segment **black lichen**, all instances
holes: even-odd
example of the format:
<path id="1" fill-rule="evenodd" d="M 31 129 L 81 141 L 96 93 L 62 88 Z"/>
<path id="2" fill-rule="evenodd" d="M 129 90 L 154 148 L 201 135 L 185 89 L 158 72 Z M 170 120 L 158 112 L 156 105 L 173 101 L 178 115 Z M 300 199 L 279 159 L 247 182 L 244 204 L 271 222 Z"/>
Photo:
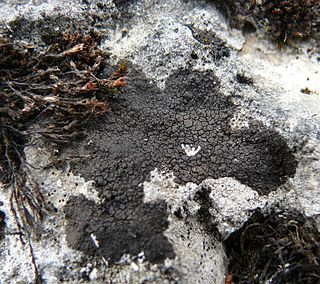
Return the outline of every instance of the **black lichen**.
<path id="1" fill-rule="evenodd" d="M 237 82 L 241 83 L 242 84 L 252 85 L 254 82 L 254 80 L 246 74 L 243 72 L 239 72 L 236 74 L 236 78 Z"/>
<path id="2" fill-rule="evenodd" d="M 6 216 L 4 212 L 0 210 L 0 241 L 3 238 L 5 230 L 6 223 L 5 220 Z"/>
<path id="3" fill-rule="evenodd" d="M 211 54 L 215 61 L 225 57 L 229 57 L 230 55 L 230 47 L 228 47 L 227 43 L 220 38 L 214 33 L 210 31 L 207 31 L 199 29 L 189 25 L 186 26 L 189 28 L 192 33 L 193 38 L 201 44 L 205 46 L 205 48 L 209 49 L 209 54 Z M 194 57 L 191 58 L 195 59 Z"/>
<path id="4" fill-rule="evenodd" d="M 138 188 L 127 188 L 128 193 L 123 192 L 123 198 L 116 196 L 111 197 L 102 204 L 97 206 L 93 201 L 90 201 L 82 196 L 76 197 L 72 197 L 69 201 L 64 210 L 68 223 L 66 227 L 67 241 L 69 246 L 80 251 L 84 252 L 88 255 L 95 255 L 104 257 L 112 263 L 119 261 L 124 254 L 129 254 L 135 256 L 144 251 L 145 260 L 155 263 L 163 262 L 167 258 L 172 258 L 175 256 L 172 246 L 162 232 L 168 229 L 167 212 L 165 203 L 143 204 L 141 192 Z M 92 238 L 92 233 L 98 241 L 99 247 L 95 245 Z M 120 186 L 114 189 L 119 191 L 124 188 Z"/>
<path id="5" fill-rule="evenodd" d="M 85 178 L 94 180 L 103 203 L 99 206 L 81 197 L 74 197 L 65 208 L 68 224 L 66 229 L 68 244 L 72 247 L 90 254 L 98 254 L 117 262 L 121 256 L 126 253 L 134 255 L 143 250 L 148 260 L 158 262 L 174 255 L 171 245 L 162 233 L 167 228 L 165 203 L 143 203 L 144 195 L 142 183 L 150 178 L 150 171 L 155 169 L 173 171 L 177 182 L 181 184 L 192 182 L 200 183 L 207 178 L 233 177 L 256 190 L 261 194 L 267 194 L 285 182 L 289 176 L 294 175 L 297 162 L 284 140 L 278 133 L 252 121 L 249 129 L 231 130 L 230 122 L 236 110 L 229 96 L 222 95 L 219 90 L 219 79 L 211 72 L 203 72 L 187 70 L 179 70 L 170 76 L 166 82 L 166 89 L 162 91 L 150 83 L 142 73 L 131 67 L 127 79 L 130 85 L 126 89 L 126 96 L 122 96 L 116 102 L 110 101 L 110 111 L 91 127 L 87 137 L 78 149 L 80 155 L 89 155 L 93 158 L 75 166 Z M 181 144 L 202 148 L 195 156 L 187 156 Z M 101 246 L 97 249 L 90 237 L 93 232 Z M 79 211 L 90 212 L 87 218 L 80 216 Z M 205 223 L 206 208 L 199 220 Z"/>
<path id="6" fill-rule="evenodd" d="M 258 209 L 243 226 L 242 228 L 232 234 L 224 243 L 229 260 L 228 271 L 228 278 L 233 280 L 233 283 L 264 283 L 269 280 L 271 284 L 289 283 L 319 283 L 320 275 L 320 238 L 315 221 L 296 212 L 273 212 L 263 215 Z"/>

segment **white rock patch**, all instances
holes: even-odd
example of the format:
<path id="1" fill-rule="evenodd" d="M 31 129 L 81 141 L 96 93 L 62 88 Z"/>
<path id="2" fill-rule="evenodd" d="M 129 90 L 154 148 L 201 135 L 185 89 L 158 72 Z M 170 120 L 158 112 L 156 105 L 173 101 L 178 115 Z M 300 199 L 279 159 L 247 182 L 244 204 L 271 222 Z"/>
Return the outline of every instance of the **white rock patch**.
<path id="1" fill-rule="evenodd" d="M 210 209 L 210 213 L 214 220 L 213 222 L 217 224 L 217 227 L 224 238 L 225 238 L 232 232 L 242 226 L 245 221 L 249 218 L 254 210 L 259 207 L 263 208 L 265 204 L 265 201 L 261 201 L 257 192 L 253 190 L 249 187 L 242 184 L 238 181 L 232 178 L 226 178 L 212 179 L 205 180 L 201 185 L 211 191 L 209 195 L 212 206 Z"/>
<path id="2" fill-rule="evenodd" d="M 150 181 L 146 181 L 143 183 L 144 195 L 144 202 L 147 203 L 154 202 L 160 200 L 164 200 L 168 204 L 168 208 L 171 213 L 175 213 L 178 209 L 182 209 L 182 215 L 184 210 L 182 207 L 188 208 L 188 211 L 192 214 L 197 212 L 200 208 L 198 204 L 193 200 L 194 196 L 198 189 L 197 184 L 193 183 L 187 183 L 186 185 L 182 186 L 174 182 L 174 177 L 173 173 L 160 172 L 157 168 L 150 173 L 151 177 Z"/>

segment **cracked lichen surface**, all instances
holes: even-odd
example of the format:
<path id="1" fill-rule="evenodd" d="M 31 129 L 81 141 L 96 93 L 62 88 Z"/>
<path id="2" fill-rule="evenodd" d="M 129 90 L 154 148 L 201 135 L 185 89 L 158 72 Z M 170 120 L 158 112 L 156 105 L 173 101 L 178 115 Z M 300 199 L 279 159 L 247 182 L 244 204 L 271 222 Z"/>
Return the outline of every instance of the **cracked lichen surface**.
<path id="1" fill-rule="evenodd" d="M 151 84 L 142 73 L 131 67 L 128 77 L 129 86 L 124 93 L 110 101 L 110 112 L 102 119 L 91 125 L 86 138 L 77 149 L 82 154 L 93 156 L 76 168 L 85 178 L 94 180 L 102 202 L 98 205 L 82 196 L 71 198 L 64 209 L 68 223 L 66 229 L 68 245 L 91 255 L 95 254 L 103 256 L 112 262 L 119 261 L 123 254 L 137 255 L 143 250 L 147 261 L 161 262 L 166 258 L 172 258 L 175 254 L 170 243 L 163 233 L 168 227 L 166 203 L 162 202 L 145 203 L 142 183 L 150 178 L 150 172 L 156 168 L 173 172 L 177 183 L 182 184 L 193 182 L 198 184 L 208 178 L 232 177 L 255 190 L 260 194 L 268 194 L 286 181 L 288 177 L 293 176 L 297 164 L 284 139 L 276 132 L 255 121 L 251 121 L 248 128 L 235 130 L 230 127 L 230 121 L 237 110 L 233 104 L 231 96 L 219 92 L 219 79 L 213 73 L 188 70 L 178 70 L 168 78 L 164 92 Z M 201 149 L 194 155 L 187 156 L 181 144 Z M 95 235 L 100 247 L 95 246 L 90 234 Z"/>

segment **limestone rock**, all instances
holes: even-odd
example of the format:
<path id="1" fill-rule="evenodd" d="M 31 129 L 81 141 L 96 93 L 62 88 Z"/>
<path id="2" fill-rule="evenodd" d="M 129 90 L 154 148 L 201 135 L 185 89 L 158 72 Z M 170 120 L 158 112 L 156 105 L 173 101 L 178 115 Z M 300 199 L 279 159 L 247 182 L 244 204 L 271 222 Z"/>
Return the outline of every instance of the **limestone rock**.
<path id="1" fill-rule="evenodd" d="M 62 155 L 91 156 L 79 162 L 74 162 L 66 169 L 43 168 L 48 162 L 48 150 L 29 147 L 26 151 L 28 163 L 37 166 L 33 173 L 52 209 L 43 221 L 41 240 L 31 240 L 37 266 L 45 283 L 224 283 L 227 261 L 222 241 L 246 222 L 258 207 L 264 212 L 275 207 L 285 211 L 293 209 L 316 219 L 320 217 L 320 111 L 319 58 L 312 41 L 302 43 L 297 50 L 290 47 L 280 50 L 258 32 L 244 36 L 240 31 L 229 27 L 227 21 L 212 1 L 154 0 L 121 1 L 102 0 L 66 1 L 0 1 L 1 33 L 7 32 L 18 41 L 31 41 L 41 50 L 50 45 L 52 37 L 67 30 L 86 32 L 93 28 L 103 33 L 102 47 L 110 54 L 109 64 L 115 66 L 124 61 L 128 62 L 127 88 L 110 102 L 110 110 L 103 118 L 91 122 L 86 129 L 86 137 L 67 148 Z M 14 217 L 10 211 L 9 192 L 1 188 L 0 223 L 4 214 L 5 234 L 0 241 L 1 283 L 33 283 L 34 272 L 28 247 L 20 244 Z"/>

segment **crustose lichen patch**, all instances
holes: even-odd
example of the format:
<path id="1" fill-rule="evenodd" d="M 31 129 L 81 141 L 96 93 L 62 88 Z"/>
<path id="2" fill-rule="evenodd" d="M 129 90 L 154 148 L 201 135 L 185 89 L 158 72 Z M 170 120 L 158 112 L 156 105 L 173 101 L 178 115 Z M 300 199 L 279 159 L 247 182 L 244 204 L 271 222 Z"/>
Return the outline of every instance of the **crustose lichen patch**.
<path id="1" fill-rule="evenodd" d="M 297 162 L 284 140 L 278 133 L 254 121 L 250 122 L 249 128 L 238 130 L 231 130 L 229 122 L 236 110 L 229 96 L 220 93 L 218 79 L 212 72 L 203 72 L 187 70 L 179 70 L 170 76 L 166 83 L 166 89 L 162 91 L 148 81 L 143 74 L 131 67 L 127 79 L 129 84 L 123 96 L 110 104 L 110 112 L 93 124 L 87 138 L 79 149 L 80 153 L 94 157 L 85 163 L 77 165 L 78 171 L 88 179 L 95 180 L 100 197 L 104 202 L 98 206 L 84 197 L 74 197 L 64 209 L 69 223 L 67 227 L 67 239 L 70 246 L 90 254 L 102 255 L 112 261 L 118 261 L 123 254 L 136 255 L 144 250 L 146 260 L 157 262 L 174 256 L 172 246 L 162 232 L 168 227 L 166 204 L 162 202 L 156 203 L 144 203 L 143 181 L 150 179 L 150 172 L 156 168 L 172 171 L 178 184 L 190 182 L 199 183 L 208 178 L 233 177 L 254 189 L 260 194 L 267 194 L 285 182 L 287 178 L 294 175 Z M 194 145 L 195 149 L 201 149 L 194 155 L 187 155 L 182 145 Z M 96 248 L 90 237 L 91 233 L 95 235 L 100 247 Z"/>

